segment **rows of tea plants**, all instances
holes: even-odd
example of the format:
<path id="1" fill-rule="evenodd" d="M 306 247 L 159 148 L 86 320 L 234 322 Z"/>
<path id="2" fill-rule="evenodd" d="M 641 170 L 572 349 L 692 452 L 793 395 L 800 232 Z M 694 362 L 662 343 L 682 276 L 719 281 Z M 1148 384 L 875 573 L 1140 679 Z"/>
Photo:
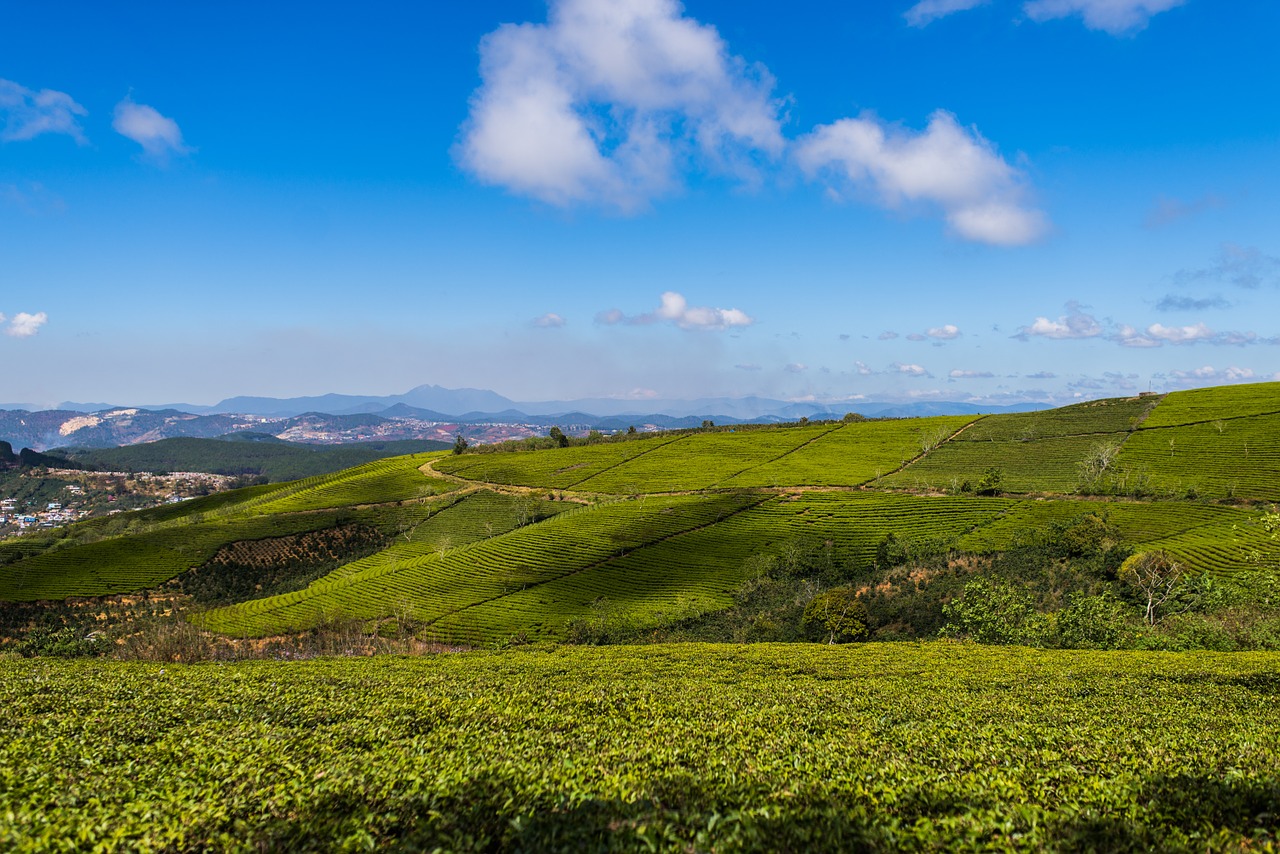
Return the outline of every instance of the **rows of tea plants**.
<path id="1" fill-rule="evenodd" d="M 988 415 L 955 438 L 959 441 L 1027 441 L 1046 438 L 1101 434 L 1124 433 L 1137 428 L 1157 403 L 1158 398 L 1134 398 L 1096 400 L 1044 411 Z"/>
<path id="2" fill-rule="evenodd" d="M 1023 493 L 1040 492 L 1070 493 L 1075 491 L 1080 481 L 1082 463 L 1099 443 L 1118 442 L 1125 438 L 1125 433 L 1052 438 L 1024 441 L 953 441 L 934 450 L 897 473 L 883 479 L 882 485 L 903 488 L 961 489 L 966 481 L 972 486 L 980 482 L 990 468 L 997 469 L 1001 476 L 998 487 L 1001 492 Z"/>
<path id="3" fill-rule="evenodd" d="M 240 636 L 262 636 L 309 629 L 322 622 L 349 618 L 372 619 L 411 611 L 415 621 L 429 625 L 445 617 L 517 591 L 580 572 L 592 566 L 691 529 L 712 525 L 762 500 L 759 496 L 731 495 L 653 497 L 567 511 L 551 519 L 502 535 L 447 550 L 410 556 L 401 561 L 372 564 L 357 572 L 340 572 L 316 581 L 304 590 L 211 611 L 199 618 L 200 624 L 215 631 Z M 525 615 L 529 624 L 537 621 L 539 615 Z M 518 624 L 511 631 L 524 630 Z"/>
<path id="4" fill-rule="evenodd" d="M 1280 414 L 1280 383 L 1275 382 L 1207 388 L 1174 392 L 1165 396 L 1143 425 L 1146 429 L 1209 422 L 1229 418 L 1271 414 Z"/>
<path id="5" fill-rule="evenodd" d="M 568 489 L 604 471 L 651 452 L 683 437 L 677 436 L 661 436 L 613 443 L 508 453 L 477 453 L 444 457 L 433 464 L 438 471 L 472 480 L 498 484 L 557 489 Z"/>
<path id="6" fill-rule="evenodd" d="M 424 453 L 384 459 L 334 473 L 292 482 L 279 491 L 250 506 L 240 505 L 237 510 L 250 510 L 260 514 L 293 512 L 424 498 L 451 490 L 455 485 L 440 478 L 428 477 L 419 470 L 422 465 L 438 457 L 439 453 Z"/>
<path id="7" fill-rule="evenodd" d="M 341 511 L 334 512 L 219 519 L 180 525 L 171 524 L 127 535 L 51 549 L 0 568 L 0 601 L 31 601 L 64 599 L 71 596 L 97 596 L 134 592 L 154 587 L 210 559 L 223 546 L 234 542 L 270 538 L 333 527 L 350 516 Z"/>
<path id="8" fill-rule="evenodd" d="M 483 490 L 466 494 L 451 494 L 442 501 L 420 505 L 405 515 L 390 547 L 373 555 L 343 565 L 325 577 L 326 582 L 376 569 L 402 565 L 404 562 L 501 535 L 572 508 L 576 505 L 521 496 L 511 496 Z"/>
<path id="9" fill-rule="evenodd" d="M 589 491 L 618 494 L 685 491 L 705 489 L 724 484 L 736 474 L 787 455 L 837 428 L 829 425 L 769 430 L 692 434 L 582 481 L 577 488 Z"/>
<path id="10" fill-rule="evenodd" d="M 783 457 L 749 469 L 723 482 L 724 486 L 747 487 L 854 486 L 877 482 L 881 476 L 891 473 L 922 453 L 924 447 L 956 433 L 974 420 L 972 416 L 942 416 L 932 418 L 855 422 L 820 436 Z"/>
<path id="11" fill-rule="evenodd" d="M 1149 480 L 1150 488 L 1192 497 L 1245 498 L 1280 500 L 1280 414 L 1216 420 L 1184 426 L 1140 430 L 1126 442 L 1116 461 L 1116 468 L 1144 474 Z"/>
<path id="12" fill-rule="evenodd" d="M 1280 680 L 1276 653 L 1198 654 L 1067 652 L 938 643 L 855 645 L 691 645 L 549 649 L 406 658 L 343 659 L 188 666 L 0 659 L 0 849 L 21 854 L 54 850 L 136 851 L 505 850 L 534 851 L 1272 851 L 1280 840 Z"/>

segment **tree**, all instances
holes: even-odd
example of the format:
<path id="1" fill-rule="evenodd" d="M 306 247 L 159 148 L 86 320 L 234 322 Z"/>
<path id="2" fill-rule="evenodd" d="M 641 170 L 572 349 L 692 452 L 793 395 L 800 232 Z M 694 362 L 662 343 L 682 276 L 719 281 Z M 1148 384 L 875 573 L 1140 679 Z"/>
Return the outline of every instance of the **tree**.
<path id="1" fill-rule="evenodd" d="M 469 446 L 460 431 L 455 437 L 455 441 L 451 452 L 456 455 L 463 453 Z"/>
<path id="2" fill-rule="evenodd" d="M 569 443 L 569 438 L 563 432 L 559 426 L 551 426 L 548 436 L 556 442 L 558 447 L 567 447 Z"/>
<path id="3" fill-rule="evenodd" d="M 1091 447 L 1089 451 L 1079 465 L 1080 479 L 1080 492 L 1087 492 L 1095 491 L 1102 486 L 1104 477 L 1114 461 L 1120 450 L 1120 444 L 1116 442 L 1100 442 Z"/>
<path id="4" fill-rule="evenodd" d="M 1158 611 L 1174 594 L 1185 575 L 1184 567 L 1162 550 L 1137 553 L 1126 559 L 1120 568 L 1119 575 L 1120 579 L 1136 589 L 1145 601 L 1145 620 L 1149 626 L 1154 626 L 1159 618 Z"/>
<path id="5" fill-rule="evenodd" d="M 965 585 L 962 596 L 943 606 L 943 616 L 949 621 L 942 629 L 942 634 L 960 637 L 967 637 L 981 644 L 1016 644 L 1037 641 L 1037 616 L 1029 593 L 1025 590 L 1005 583 L 977 577 Z"/>
<path id="6" fill-rule="evenodd" d="M 627 432 L 628 435 L 634 435 L 637 433 L 636 426 L 632 425 L 628 427 Z"/>
<path id="7" fill-rule="evenodd" d="M 715 427 L 714 421 L 708 419 L 702 420 L 701 429 L 710 429 Z"/>
<path id="8" fill-rule="evenodd" d="M 804 611 L 803 622 L 806 632 L 811 636 L 831 644 L 860 640 L 868 635 L 868 610 L 850 586 L 831 589 L 813 598 Z"/>

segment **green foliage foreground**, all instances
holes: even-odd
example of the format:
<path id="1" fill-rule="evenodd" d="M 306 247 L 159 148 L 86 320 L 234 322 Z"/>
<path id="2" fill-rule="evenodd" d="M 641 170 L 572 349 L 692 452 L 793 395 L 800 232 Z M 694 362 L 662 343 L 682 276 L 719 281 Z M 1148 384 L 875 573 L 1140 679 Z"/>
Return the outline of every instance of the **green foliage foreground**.
<path id="1" fill-rule="evenodd" d="M 0 848 L 7 850 L 356 850 L 383 847 L 459 850 L 1275 850 L 1280 827 L 1280 658 L 1275 654 L 1074 653 L 940 643 L 832 647 L 689 645 L 476 653 L 421 659 L 381 658 L 188 666 L 0 660 Z"/>

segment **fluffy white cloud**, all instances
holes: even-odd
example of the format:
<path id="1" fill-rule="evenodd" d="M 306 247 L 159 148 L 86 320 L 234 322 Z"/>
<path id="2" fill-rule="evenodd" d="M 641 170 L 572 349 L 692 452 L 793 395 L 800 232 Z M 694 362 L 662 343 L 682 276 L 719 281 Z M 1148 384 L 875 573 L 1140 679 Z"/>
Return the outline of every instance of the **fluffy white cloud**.
<path id="1" fill-rule="evenodd" d="M 66 134 L 82 144 L 87 142 L 78 119 L 88 115 L 87 110 L 65 93 L 47 89 L 34 91 L 9 80 L 0 79 L 0 115 L 5 120 L 0 133 L 0 142 L 25 141 L 46 133 L 57 133 Z"/>
<path id="2" fill-rule="evenodd" d="M 923 367 L 917 364 L 909 364 L 895 363 L 892 367 L 898 373 L 911 376 L 922 377 L 929 376 L 929 372 Z"/>
<path id="3" fill-rule="evenodd" d="M 1210 365 L 1206 365 L 1189 371 L 1175 370 L 1170 373 L 1173 378 L 1183 380 L 1216 380 L 1232 382 L 1255 379 L 1256 375 L 1252 369 L 1233 366 L 1223 370 L 1219 370 Z"/>
<path id="4" fill-rule="evenodd" d="M 994 375 L 993 373 L 984 371 L 964 370 L 957 369 L 949 372 L 949 377 L 953 379 L 992 378 Z"/>
<path id="5" fill-rule="evenodd" d="M 1280 343 L 1280 339 L 1265 339 L 1250 331 L 1233 331 L 1215 332 L 1201 322 L 1177 327 L 1154 322 L 1142 330 L 1132 325 L 1107 321 L 1105 325 L 1075 302 L 1067 304 L 1068 313 L 1055 320 L 1039 316 L 1031 325 L 1022 327 L 1014 337 L 1025 341 L 1035 336 L 1053 339 L 1081 339 L 1102 337 L 1127 348 L 1154 348 L 1169 344 L 1177 345 L 1200 344 L 1239 346 L 1258 343 Z"/>
<path id="6" fill-rule="evenodd" d="M 1097 337 L 1103 333 L 1103 327 L 1093 316 L 1083 311 L 1078 303 L 1067 303 L 1068 313 L 1055 320 L 1040 316 L 1031 325 L 1022 327 L 1015 337 L 1026 341 L 1029 337 L 1043 337 L 1053 339 L 1076 339 Z"/>
<path id="7" fill-rule="evenodd" d="M 909 25 L 915 27 L 923 27 L 938 19 L 957 12 L 971 9 L 988 4 L 991 0 L 921 0 L 904 13 L 904 17 Z"/>
<path id="8" fill-rule="evenodd" d="M 723 330 L 729 328 L 750 326 L 755 320 L 737 308 L 728 309 L 690 306 L 684 296 L 676 292 L 669 291 L 662 294 L 659 307 L 655 311 L 636 316 L 628 316 L 616 308 L 601 312 L 596 315 L 596 322 L 608 325 L 622 323 L 640 325 L 663 322 L 670 323 L 683 329 Z"/>
<path id="9" fill-rule="evenodd" d="M 1028 205 L 1025 176 L 1002 158 L 993 145 L 974 129 L 963 128 L 951 113 L 940 110 L 933 113 L 925 130 L 920 132 L 888 125 L 872 115 L 844 119 L 819 127 L 796 143 L 796 160 L 807 175 L 833 174 L 857 189 L 869 188 L 883 205 L 895 209 L 909 203 L 922 203 L 939 207 L 953 232 L 965 239 L 997 245 L 1020 245 L 1032 242 L 1048 231 L 1045 215 Z"/>
<path id="10" fill-rule="evenodd" d="M 865 376 L 869 376 L 875 373 L 865 362 L 859 360 L 855 362 L 855 369 L 858 375 Z"/>
<path id="11" fill-rule="evenodd" d="M 773 80 L 766 70 L 732 55 L 716 30 L 684 15 L 677 0 L 551 0 L 547 24 L 505 25 L 485 37 L 480 44 L 482 85 L 475 94 L 456 154 L 460 163 L 482 181 L 559 206 L 590 202 L 629 211 L 680 186 L 678 164 L 691 158 L 721 172 L 750 178 L 756 157 L 780 155 L 784 145 L 772 92 Z"/>
<path id="12" fill-rule="evenodd" d="M 1210 340 L 1214 338 L 1213 332 L 1202 323 L 1178 327 L 1169 327 L 1159 323 L 1155 323 L 1149 326 L 1146 331 L 1149 336 L 1155 339 L 1177 344 Z"/>
<path id="13" fill-rule="evenodd" d="M 952 340 L 957 338 L 962 334 L 956 325 L 951 324 L 947 324 L 940 327 L 936 327 L 928 329 L 925 335 L 938 340 Z"/>
<path id="14" fill-rule="evenodd" d="M 13 317 L 5 331 L 7 335 L 15 337 L 30 337 L 36 334 L 48 321 L 48 316 L 44 311 L 33 314 L 18 311 Z M 0 313 L 0 324 L 5 320 L 4 315 Z"/>
<path id="15" fill-rule="evenodd" d="M 1152 16 L 1185 4 L 1186 0 L 1029 0 L 1023 4 L 1023 10 L 1030 19 L 1038 22 L 1080 15 L 1088 28 L 1107 32 L 1113 35 L 1136 33 L 1146 27 Z"/>
<path id="16" fill-rule="evenodd" d="M 563 327 L 566 323 L 565 319 L 561 316 L 555 313 L 548 313 L 534 319 L 532 323 L 535 327 L 544 328 L 554 328 Z"/>
<path id="17" fill-rule="evenodd" d="M 181 132 L 176 122 L 149 106 L 135 103 L 129 96 L 116 104 L 112 127 L 116 132 L 141 145 L 145 154 L 155 160 L 164 161 L 172 155 L 188 154 L 192 150 L 184 144 Z"/>

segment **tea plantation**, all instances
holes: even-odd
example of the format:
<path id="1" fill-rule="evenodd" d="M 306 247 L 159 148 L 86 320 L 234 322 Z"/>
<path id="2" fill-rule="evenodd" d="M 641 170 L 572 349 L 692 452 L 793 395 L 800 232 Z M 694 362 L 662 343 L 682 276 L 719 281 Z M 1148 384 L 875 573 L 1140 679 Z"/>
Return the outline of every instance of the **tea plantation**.
<path id="1" fill-rule="evenodd" d="M 243 580 L 236 589 L 261 589 L 256 597 L 187 615 L 203 629 L 238 638 L 276 636 L 354 620 L 368 631 L 411 631 L 421 639 L 470 645 L 565 638 L 570 626 L 608 607 L 639 627 L 728 608 L 762 569 L 799 552 L 823 555 L 830 579 L 866 584 L 890 540 L 905 554 L 960 555 L 970 568 L 1084 515 L 1094 516 L 1129 551 L 1158 551 L 1195 578 L 1241 579 L 1252 575 L 1273 543 L 1256 521 L 1280 496 L 1280 384 L 1268 383 L 1091 402 L 1039 413 L 743 426 L 585 440 L 548 450 L 420 454 L 381 460 L 336 473 L 227 493 L 179 505 L 92 521 L 0 544 L 0 602 L 41 602 L 165 590 L 233 544 L 262 543 L 262 555 L 291 536 L 358 529 L 362 552 L 334 567 L 329 552 L 292 585 Z M 1103 586 L 1115 582 L 1117 566 L 1094 568 Z M 1101 589 L 1081 581 L 1078 592 Z"/>
<path id="2" fill-rule="evenodd" d="M 242 663 L 232 666 L 0 660 L 0 848 L 12 852 L 67 851 L 571 850 L 576 851 L 1275 851 L 1280 833 L 1280 681 L 1277 654 L 1075 653 L 938 644 L 581 647 L 447 656 Z"/>

